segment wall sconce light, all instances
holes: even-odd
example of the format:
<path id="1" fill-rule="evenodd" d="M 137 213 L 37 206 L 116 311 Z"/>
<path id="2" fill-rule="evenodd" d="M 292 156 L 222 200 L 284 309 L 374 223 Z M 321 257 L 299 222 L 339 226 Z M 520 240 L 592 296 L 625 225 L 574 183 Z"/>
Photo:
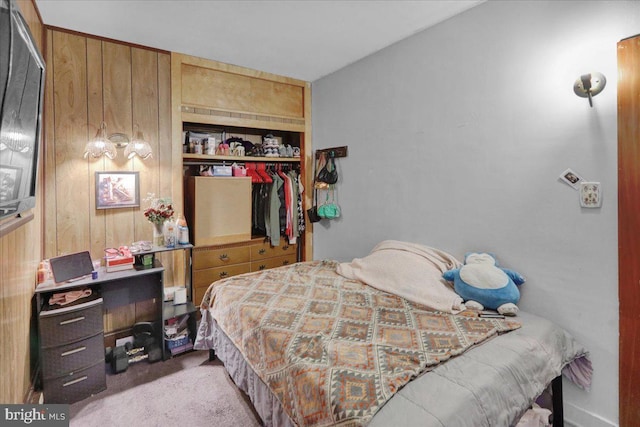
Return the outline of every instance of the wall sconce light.
<path id="1" fill-rule="evenodd" d="M 602 73 L 596 72 L 582 75 L 574 82 L 574 92 L 577 96 L 589 99 L 589 105 L 593 108 L 592 97 L 602 92 L 602 91 L 606 85 L 606 78 Z"/>
<path id="2" fill-rule="evenodd" d="M 104 155 L 110 159 L 114 159 L 117 154 L 115 144 L 107 138 L 106 129 L 106 123 L 102 122 L 100 127 L 97 132 L 95 138 L 87 143 L 85 147 L 84 158 L 99 158 Z"/>
<path id="3" fill-rule="evenodd" d="M 124 153 L 127 159 L 131 159 L 137 156 L 144 160 L 152 157 L 152 150 L 150 145 L 145 139 L 137 124 L 136 124 L 134 128 L 134 134 L 133 139 L 126 147 Z"/>
<path id="4" fill-rule="evenodd" d="M 84 158 L 99 158 L 103 155 L 113 160 L 117 155 L 117 148 L 125 148 L 125 155 L 128 160 L 138 156 L 144 159 L 152 158 L 152 150 L 150 145 L 144 138 L 141 131 L 139 131 L 137 123 L 135 126 L 134 138 L 131 142 L 126 134 L 122 133 L 115 133 L 107 137 L 106 128 L 106 123 L 102 122 L 95 138 L 87 143 L 85 147 Z"/>

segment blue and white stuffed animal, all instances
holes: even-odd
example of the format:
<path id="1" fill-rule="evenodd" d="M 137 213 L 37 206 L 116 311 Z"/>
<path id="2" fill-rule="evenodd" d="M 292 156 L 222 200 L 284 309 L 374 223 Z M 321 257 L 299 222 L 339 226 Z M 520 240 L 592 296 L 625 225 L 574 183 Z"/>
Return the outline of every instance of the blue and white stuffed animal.
<path id="1" fill-rule="evenodd" d="M 494 256 L 488 253 L 467 253 L 465 257 L 465 263 L 462 267 L 446 271 L 443 275 L 444 279 L 454 283 L 454 289 L 458 295 L 462 297 L 467 308 L 480 311 L 486 308 L 497 310 L 500 314 L 514 316 L 518 311 L 517 303 L 520 297 L 518 286 L 525 282 L 524 277 L 509 269 L 500 268 Z"/>

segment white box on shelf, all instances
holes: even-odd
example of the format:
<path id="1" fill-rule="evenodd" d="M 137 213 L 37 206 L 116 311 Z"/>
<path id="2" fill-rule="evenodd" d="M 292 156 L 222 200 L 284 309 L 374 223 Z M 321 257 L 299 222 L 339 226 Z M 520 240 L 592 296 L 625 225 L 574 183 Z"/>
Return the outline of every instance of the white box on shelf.
<path id="1" fill-rule="evenodd" d="M 187 297 L 186 288 L 184 287 L 180 287 L 176 289 L 175 288 L 173 302 L 174 305 L 185 304 L 187 301 Z"/>
<path id="2" fill-rule="evenodd" d="M 213 168 L 213 176 L 218 176 L 231 177 L 232 175 L 232 167 L 230 166 L 218 166 L 214 165 Z"/>
<path id="3" fill-rule="evenodd" d="M 175 292 L 180 287 L 174 286 L 172 287 L 165 287 L 164 290 L 164 301 L 173 301 Z"/>

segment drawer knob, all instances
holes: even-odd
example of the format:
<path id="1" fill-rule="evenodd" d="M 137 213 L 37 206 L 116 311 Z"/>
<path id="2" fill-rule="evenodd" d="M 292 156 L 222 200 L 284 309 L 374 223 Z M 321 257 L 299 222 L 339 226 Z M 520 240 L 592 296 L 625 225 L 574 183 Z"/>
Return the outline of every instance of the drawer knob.
<path id="1" fill-rule="evenodd" d="M 219 274 L 220 278 L 224 278 L 224 277 L 228 276 L 228 273 L 225 271 L 224 271 Z"/>
<path id="2" fill-rule="evenodd" d="M 266 253 L 266 249 L 263 248 L 261 249 L 257 252 L 261 255 L 265 254 Z"/>
<path id="3" fill-rule="evenodd" d="M 259 270 L 263 270 L 266 269 L 266 265 L 262 264 L 264 265 L 260 265 L 259 267 Z"/>
<path id="4" fill-rule="evenodd" d="M 286 245 L 281 248 L 286 251 L 287 250 L 289 249 L 289 246 L 287 245 Z"/>
<path id="5" fill-rule="evenodd" d="M 85 320 L 85 316 L 81 316 L 76 318 L 66 320 L 59 323 L 61 325 L 66 325 L 80 321 Z"/>
<path id="6" fill-rule="evenodd" d="M 227 254 L 221 254 L 219 257 L 219 258 L 221 261 L 225 261 L 229 260 L 229 258 Z"/>
<path id="7" fill-rule="evenodd" d="M 288 265 L 289 264 L 289 260 L 284 260 L 283 263 L 283 265 Z"/>

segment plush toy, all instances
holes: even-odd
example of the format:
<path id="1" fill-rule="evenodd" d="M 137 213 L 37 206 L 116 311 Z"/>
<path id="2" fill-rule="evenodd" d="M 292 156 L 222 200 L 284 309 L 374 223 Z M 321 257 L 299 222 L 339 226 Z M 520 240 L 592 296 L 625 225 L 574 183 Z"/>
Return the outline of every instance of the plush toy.
<path id="1" fill-rule="evenodd" d="M 518 311 L 517 304 L 521 295 L 517 286 L 525 282 L 525 278 L 512 270 L 500 268 L 494 256 L 488 253 L 467 253 L 465 257 L 465 263 L 462 267 L 446 271 L 443 275 L 444 279 L 454 283 L 454 289 L 458 295 L 462 297 L 467 308 L 480 311 L 486 308 L 496 310 L 501 314 L 514 316 Z"/>

